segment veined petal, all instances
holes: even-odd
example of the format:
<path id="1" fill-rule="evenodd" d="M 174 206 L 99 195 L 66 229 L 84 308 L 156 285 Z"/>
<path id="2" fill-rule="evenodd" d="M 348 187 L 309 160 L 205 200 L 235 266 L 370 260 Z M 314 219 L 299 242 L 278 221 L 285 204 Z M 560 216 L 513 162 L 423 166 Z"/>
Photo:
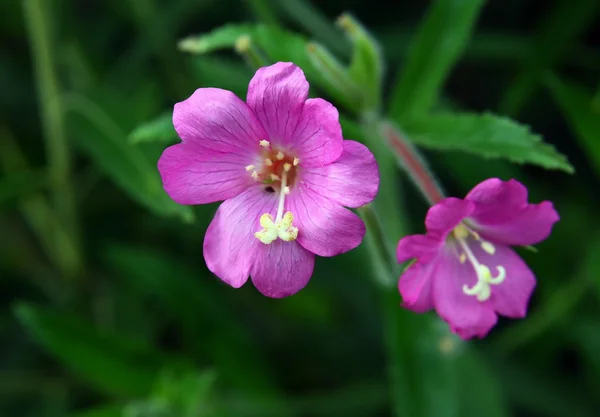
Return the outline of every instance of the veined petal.
<path id="1" fill-rule="evenodd" d="M 559 217 L 551 202 L 545 201 L 539 204 L 528 204 L 527 190 L 522 184 L 515 180 L 504 181 L 495 178 L 479 183 L 465 198 L 475 204 L 475 209 L 468 219 L 473 228 L 488 239 L 500 243 L 508 245 L 530 245 L 538 243 L 548 237 L 554 224 L 558 221 Z"/>
<path id="2" fill-rule="evenodd" d="M 428 210 L 425 221 L 426 227 L 429 235 L 440 240 L 444 240 L 450 231 L 451 231 L 464 219 L 472 213 L 474 206 L 472 202 L 451 197 L 442 200 Z"/>
<path id="3" fill-rule="evenodd" d="M 418 313 L 422 313 L 430 310 L 434 307 L 432 295 L 433 279 L 436 272 L 436 263 L 431 263 L 423 264 L 416 261 L 406 269 L 401 276 L 399 282 L 398 287 L 403 300 L 402 307 Z"/>
<path id="4" fill-rule="evenodd" d="M 343 137 L 337 109 L 331 103 L 319 98 L 306 100 L 298 123 L 291 137 L 290 144 L 297 152 L 303 167 L 317 167 L 329 164 L 335 161 L 342 155 L 343 149 Z"/>
<path id="5" fill-rule="evenodd" d="M 201 146 L 214 151 L 232 153 L 243 155 L 251 155 L 257 153 L 259 149 L 259 141 L 265 138 L 266 133 L 258 120 L 247 105 L 230 91 L 214 88 L 199 88 L 187 99 L 174 105 L 173 123 L 176 130 L 183 142 L 194 142 L 197 146 Z"/>
<path id="6" fill-rule="evenodd" d="M 292 63 L 279 62 L 272 65 L 258 69 L 249 84 L 247 96 L 247 103 L 264 127 L 268 135 L 266 139 L 280 146 L 289 145 L 293 134 L 301 117 L 304 105 L 308 95 L 309 85 L 302 70 Z"/>
<path id="7" fill-rule="evenodd" d="M 343 152 L 340 158 L 332 163 L 321 167 L 303 168 L 301 179 L 306 187 L 327 198 L 335 201 L 344 206 L 353 208 L 362 206 L 372 201 L 377 194 L 379 183 L 379 175 L 377 163 L 373 155 L 366 146 L 352 140 L 343 140 Z"/>
<path id="8" fill-rule="evenodd" d="M 422 263 L 426 263 L 431 262 L 438 253 L 444 242 L 427 235 L 410 235 L 402 238 L 398 243 L 396 252 L 398 263 L 404 262 L 410 259 L 417 259 Z"/>
<path id="9" fill-rule="evenodd" d="M 297 242 L 311 252 L 324 257 L 334 256 L 348 251 L 355 248 L 361 243 L 366 231 L 363 221 L 353 212 L 305 187 L 301 187 L 288 196 L 287 200 L 288 208 L 294 215 L 294 223 L 298 230 Z"/>
<path id="10" fill-rule="evenodd" d="M 439 258 L 433 286 L 433 299 L 436 311 L 450 326 L 452 331 L 465 340 L 476 336 L 482 338 L 486 335 L 497 322 L 497 316 L 492 307 L 488 303 L 479 301 L 473 296 L 466 295 L 463 291 L 463 285 L 465 284 L 471 287 L 477 282 L 477 275 L 469 262 L 461 264 L 456 256 L 448 250 L 442 252 Z"/>
<path id="11" fill-rule="evenodd" d="M 279 239 L 269 244 L 260 244 L 254 253 L 255 258 L 250 272 L 253 284 L 263 295 L 274 298 L 281 298 L 295 294 L 307 285 L 314 268 L 315 255 L 304 248 L 295 241 L 286 242 Z"/>
<path id="12" fill-rule="evenodd" d="M 471 249 L 478 260 L 489 267 L 491 271 L 496 272 L 498 266 L 504 267 L 506 271 L 506 277 L 500 284 L 491 286 L 491 295 L 489 299 L 486 303 L 489 303 L 498 314 L 512 318 L 522 318 L 526 316 L 529 299 L 536 285 L 536 281 L 534 275 L 524 261 L 520 258 L 516 252 L 509 247 L 504 245 L 495 245 L 495 251 L 492 256 L 475 244 L 471 244 Z"/>
<path id="13" fill-rule="evenodd" d="M 185 142 L 168 147 L 163 153 L 158 162 L 158 169 L 161 175 L 165 191 L 175 201 L 180 204 L 204 204 L 229 199 L 239 194 L 254 183 L 244 168 L 250 161 L 247 157 L 232 153 L 224 153 L 212 151 L 202 146 L 198 146 L 196 142 Z"/>
<path id="14" fill-rule="evenodd" d="M 260 216 L 264 213 L 273 213 L 276 208 L 277 200 L 273 194 L 265 192 L 261 187 L 256 186 L 248 189 L 239 195 L 222 203 L 207 230 L 203 244 L 204 256 L 208 269 L 228 284 L 235 288 L 241 287 L 247 280 L 251 270 L 257 248 L 262 245 L 253 234 L 260 229 Z"/>

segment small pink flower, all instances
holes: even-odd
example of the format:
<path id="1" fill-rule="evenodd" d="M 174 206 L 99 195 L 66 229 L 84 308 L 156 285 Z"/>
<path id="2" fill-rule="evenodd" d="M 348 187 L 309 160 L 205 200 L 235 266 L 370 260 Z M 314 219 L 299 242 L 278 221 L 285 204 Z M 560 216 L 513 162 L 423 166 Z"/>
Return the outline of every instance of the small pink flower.
<path id="1" fill-rule="evenodd" d="M 358 247 L 364 236 L 365 227 L 361 219 L 346 207 L 359 207 L 372 201 L 377 193 L 379 178 L 376 161 L 370 151 L 360 143 L 343 139 L 337 111 L 334 106 L 322 99 L 308 99 L 309 85 L 301 69 L 293 64 L 280 62 L 258 70 L 249 85 L 246 104 L 230 91 L 213 88 L 197 89 L 190 98 L 174 106 L 173 125 L 183 142 L 166 148 L 158 163 L 165 190 L 173 200 L 181 204 L 204 204 L 223 200 L 206 232 L 203 250 L 208 268 L 229 285 L 239 289 L 251 277 L 256 288 L 266 296 L 277 298 L 292 295 L 304 287 L 312 276 L 315 255 L 330 257 Z"/>
<path id="2" fill-rule="evenodd" d="M 522 318 L 526 316 L 527 305 L 536 283 L 533 273 L 523 261 L 509 246 L 533 245 L 549 237 L 553 224 L 560 219 L 551 202 L 545 201 L 539 204 L 528 204 L 527 188 L 516 180 L 504 181 L 493 178 L 480 183 L 463 200 L 456 198 L 446 198 L 428 210 L 426 220 L 427 234 L 407 236 L 400 240 L 397 250 L 398 263 L 415 258 L 416 262 L 409 266 L 400 278 L 399 289 L 404 301 L 403 307 L 420 313 L 433 309 L 450 325 L 452 331 L 464 339 L 484 337 L 497 322 L 497 315 L 513 318 Z"/>

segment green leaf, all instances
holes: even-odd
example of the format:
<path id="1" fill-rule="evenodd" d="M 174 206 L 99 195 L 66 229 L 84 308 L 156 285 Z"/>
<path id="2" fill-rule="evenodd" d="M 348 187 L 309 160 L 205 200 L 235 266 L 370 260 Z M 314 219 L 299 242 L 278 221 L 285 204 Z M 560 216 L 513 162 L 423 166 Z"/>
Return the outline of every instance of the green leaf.
<path id="1" fill-rule="evenodd" d="M 100 169 L 135 200 L 144 205 L 158 215 L 167 216 L 178 216 L 187 222 L 191 222 L 194 217 L 191 207 L 178 204 L 169 198 L 163 188 L 158 170 L 138 147 L 128 143 L 126 135 L 123 131 L 102 108 L 85 97 L 77 94 L 72 94 L 65 97 L 65 104 L 70 110 L 72 124 L 77 130 L 75 145 L 89 156 Z"/>
<path id="2" fill-rule="evenodd" d="M 229 59 L 213 56 L 204 55 L 202 56 L 191 56 L 191 66 L 197 78 L 203 86 L 216 87 L 232 91 L 239 97 L 245 98 L 249 82 L 251 80 L 253 73 L 247 66 L 238 60 Z"/>
<path id="3" fill-rule="evenodd" d="M 17 199 L 22 198 L 36 191 L 40 191 L 44 187 L 48 185 L 47 173 L 33 170 L 26 170 L 28 171 L 13 172 L 7 173 L 0 180 L 0 204 Z"/>
<path id="4" fill-rule="evenodd" d="M 192 36 L 182 39 L 178 44 L 178 48 L 182 51 L 197 54 L 205 54 L 219 50 L 226 49 L 232 49 L 235 45 L 236 41 L 242 36 L 247 35 L 251 35 L 255 31 L 256 24 L 228 24 L 205 34 Z"/>
<path id="5" fill-rule="evenodd" d="M 548 7 L 548 12 L 538 27 L 534 31 L 535 35 L 522 61 L 522 68 L 503 96 L 499 107 L 501 114 L 516 115 L 527 102 L 538 85 L 544 73 L 559 61 L 565 53 L 571 53 L 579 37 L 593 24 L 597 10 L 600 6 L 599 0 L 580 0 L 576 2 L 569 0 L 557 0 L 552 7 Z"/>
<path id="6" fill-rule="evenodd" d="M 172 117 L 172 112 L 165 112 L 157 118 L 142 124 L 129 134 L 129 142 L 134 144 L 148 142 L 156 142 L 170 144 L 177 140 L 177 134 L 173 126 Z"/>
<path id="7" fill-rule="evenodd" d="M 584 148 L 584 153 L 589 159 L 595 169 L 598 176 L 600 177 L 600 110 L 594 106 L 592 94 L 579 85 L 562 80 L 555 76 L 551 76 L 547 78 L 547 85 L 554 99 L 562 111 L 575 136 L 579 141 L 580 145 Z"/>
<path id="8" fill-rule="evenodd" d="M 458 61 L 470 38 L 477 18 L 485 0 L 437 0 L 430 8 L 411 44 L 407 60 L 397 84 L 393 89 L 390 107 L 390 117 L 397 120 L 404 121 L 427 113 L 439 98 L 443 85 L 455 63 Z"/>
<path id="9" fill-rule="evenodd" d="M 547 169 L 559 169 L 572 174 L 574 169 L 569 163 L 564 155 L 560 154 L 553 146 L 543 142 L 540 136 L 531 132 L 527 126 L 518 123 L 508 118 L 486 113 L 482 114 L 466 113 L 450 113 L 424 117 L 408 122 L 403 126 L 410 140 L 420 146 L 432 149 L 450 151 L 464 151 L 487 158 L 504 158 L 516 163 L 526 163 L 538 165 Z"/>
<path id="10" fill-rule="evenodd" d="M 216 29 L 209 33 L 185 38 L 179 44 L 180 50 L 196 54 L 203 54 L 222 49 L 234 48 L 238 39 L 243 36 L 248 36 L 252 44 L 262 49 L 271 62 L 293 62 L 303 70 L 308 80 L 322 89 L 349 109 L 356 110 L 359 106 L 351 92 L 337 86 L 328 81 L 322 74 L 322 69 L 317 67 L 307 53 L 309 43 L 306 38 L 298 34 L 290 32 L 280 28 L 261 24 L 240 24 L 238 25 L 229 25 Z"/>
<path id="11" fill-rule="evenodd" d="M 140 396 L 148 394 L 152 389 L 155 377 L 169 362 L 167 358 L 139 342 L 130 340 L 125 336 L 99 331 L 90 324 L 63 313 L 59 313 L 45 308 L 25 303 L 16 304 L 14 312 L 21 323 L 31 334 L 35 340 L 52 354 L 74 373 L 87 381 L 97 389 L 111 395 L 126 396 Z"/>

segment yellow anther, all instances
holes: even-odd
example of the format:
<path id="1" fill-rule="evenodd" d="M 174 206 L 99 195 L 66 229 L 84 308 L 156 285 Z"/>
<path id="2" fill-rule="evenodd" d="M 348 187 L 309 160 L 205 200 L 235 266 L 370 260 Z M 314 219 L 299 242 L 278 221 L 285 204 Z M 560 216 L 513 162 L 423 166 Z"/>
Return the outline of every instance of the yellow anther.
<path id="1" fill-rule="evenodd" d="M 491 243 L 486 241 L 482 241 L 481 244 L 481 248 L 486 252 L 491 255 L 494 255 L 495 251 L 496 250 L 494 245 Z"/>
<path id="2" fill-rule="evenodd" d="M 253 180 L 258 180 L 258 175 L 257 171 L 253 171 L 251 174 L 251 178 L 255 179 Z"/>
<path id="3" fill-rule="evenodd" d="M 285 156 L 283 152 L 279 151 L 276 156 L 277 160 L 283 160 Z"/>
<path id="4" fill-rule="evenodd" d="M 290 190 L 289 186 L 287 186 L 283 188 L 283 192 L 285 195 L 289 195 L 290 194 Z"/>
<path id="5" fill-rule="evenodd" d="M 296 239 L 298 234 L 298 229 L 292 225 L 293 219 L 293 214 L 288 211 L 283 217 L 277 225 L 278 234 L 279 238 L 285 241 L 292 241 Z"/>
<path id="6" fill-rule="evenodd" d="M 480 236 L 477 232 L 473 231 L 471 231 L 472 234 L 476 240 L 480 240 Z"/>
<path id="7" fill-rule="evenodd" d="M 280 177 L 278 175 L 274 174 L 270 174 L 270 179 L 273 181 L 279 181 L 280 179 Z"/>
<path id="8" fill-rule="evenodd" d="M 268 213 L 264 213 L 260 218 L 260 224 L 263 229 L 261 231 L 254 233 L 255 237 L 259 239 L 263 244 L 269 244 L 276 240 L 278 236 L 278 228 L 273 221 L 273 217 Z"/>
<path id="9" fill-rule="evenodd" d="M 265 162 L 265 165 L 270 166 L 274 165 L 273 164 L 272 160 L 268 158 L 266 158 L 264 162 Z"/>
<path id="10" fill-rule="evenodd" d="M 245 170 L 248 172 L 252 171 L 256 168 L 255 167 L 254 165 L 249 165 L 245 167 Z"/>
<path id="11" fill-rule="evenodd" d="M 270 147 L 270 142 L 266 140 L 262 140 L 259 142 L 260 146 L 267 148 Z"/>
<path id="12" fill-rule="evenodd" d="M 465 253 L 461 253 L 460 257 L 459 258 L 461 264 L 464 264 L 466 261 L 467 257 Z"/>
<path id="13" fill-rule="evenodd" d="M 458 225 L 458 226 L 454 228 L 453 233 L 456 238 L 460 240 L 460 239 L 464 239 L 468 237 L 469 235 L 469 230 L 465 227 L 462 225 Z"/>
<path id="14" fill-rule="evenodd" d="M 288 163 L 285 163 L 283 166 L 284 170 L 287 172 L 289 172 L 292 167 L 292 165 Z"/>
<path id="15" fill-rule="evenodd" d="M 294 158 L 293 163 L 294 166 L 297 166 L 298 165 L 300 161 L 299 158 Z"/>

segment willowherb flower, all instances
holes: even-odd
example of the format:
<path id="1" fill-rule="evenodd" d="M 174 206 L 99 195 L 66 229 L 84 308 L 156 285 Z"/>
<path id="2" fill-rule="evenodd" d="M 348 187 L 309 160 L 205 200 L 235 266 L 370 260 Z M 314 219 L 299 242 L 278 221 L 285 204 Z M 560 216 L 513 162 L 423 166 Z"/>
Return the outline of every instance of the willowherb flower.
<path id="1" fill-rule="evenodd" d="M 527 188 L 515 180 L 503 181 L 497 179 L 488 179 L 471 190 L 464 200 L 456 198 L 446 198 L 429 209 L 425 222 L 427 229 L 427 235 L 411 235 L 400 240 L 397 249 L 398 263 L 415 258 L 415 262 L 407 268 L 400 278 L 399 289 L 403 299 L 403 307 L 420 313 L 433 309 L 449 324 L 453 332 L 466 339 L 476 336 L 483 338 L 497 322 L 497 315 L 513 318 L 523 318 L 526 314 L 528 302 L 536 283 L 532 272 L 524 262 L 510 247 L 535 244 L 547 238 L 559 217 L 551 202 L 545 201 L 539 204 L 528 204 Z"/>
<path id="2" fill-rule="evenodd" d="M 364 236 L 365 227 L 361 219 L 346 207 L 354 208 L 371 202 L 377 193 L 379 178 L 376 161 L 370 151 L 360 143 L 343 139 L 337 111 L 334 106 L 322 99 L 308 99 L 309 85 L 301 69 L 293 64 L 280 62 L 271 66 L 260 68 L 249 83 L 246 104 L 231 92 L 214 88 L 197 89 L 190 98 L 175 105 L 173 119 L 174 126 L 182 142 L 165 149 L 158 163 L 165 190 L 179 204 L 204 204 L 223 200 L 206 232 L 203 248 L 207 267 L 225 282 L 236 288 L 242 286 L 250 275 L 256 288 L 265 295 L 278 298 L 294 294 L 305 286 L 312 275 L 315 255 L 330 257 L 358 247 Z"/>

